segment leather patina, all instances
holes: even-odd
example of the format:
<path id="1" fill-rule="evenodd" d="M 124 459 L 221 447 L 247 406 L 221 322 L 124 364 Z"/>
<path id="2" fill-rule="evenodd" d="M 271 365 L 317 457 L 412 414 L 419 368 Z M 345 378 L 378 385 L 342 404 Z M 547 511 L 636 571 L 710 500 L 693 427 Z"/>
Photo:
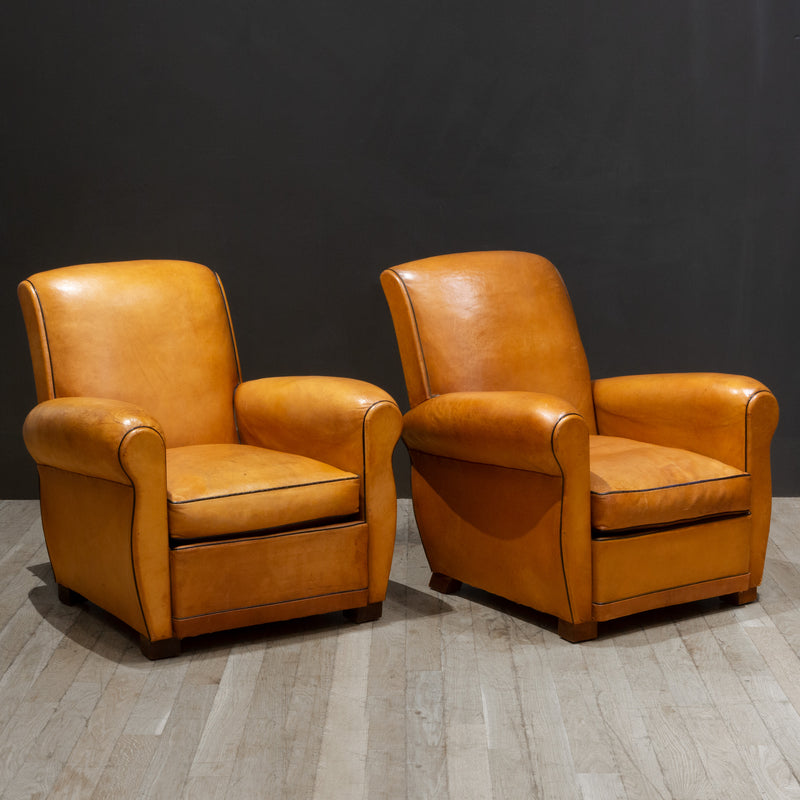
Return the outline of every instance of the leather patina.
<path id="1" fill-rule="evenodd" d="M 386 269 L 380 278 L 392 315 L 411 408 L 404 417 L 403 437 L 412 459 L 412 489 L 416 518 L 436 586 L 447 587 L 462 581 L 558 617 L 560 634 L 574 642 L 596 636 L 597 622 L 657 607 L 726 594 L 749 602 L 762 578 L 771 509 L 770 444 L 778 419 L 777 401 L 764 384 L 744 376 L 709 373 L 639 375 L 592 380 L 569 297 L 558 270 L 543 257 L 521 252 L 491 251 L 442 255 Z"/>
<path id="2" fill-rule="evenodd" d="M 64 596 L 80 595 L 117 616 L 141 634 L 143 652 L 152 657 L 175 654 L 177 639 L 217 630 L 339 610 L 366 610 L 361 619 L 376 618 L 386 593 L 395 533 L 396 497 L 390 458 L 401 429 L 400 411 L 388 393 L 366 382 L 344 378 L 307 376 L 273 378 L 243 382 L 228 305 L 219 276 L 205 267 L 187 262 L 158 260 L 81 265 L 38 273 L 20 284 L 18 292 L 27 330 L 39 402 L 24 423 L 24 440 L 39 469 L 43 529 L 55 576 Z"/>

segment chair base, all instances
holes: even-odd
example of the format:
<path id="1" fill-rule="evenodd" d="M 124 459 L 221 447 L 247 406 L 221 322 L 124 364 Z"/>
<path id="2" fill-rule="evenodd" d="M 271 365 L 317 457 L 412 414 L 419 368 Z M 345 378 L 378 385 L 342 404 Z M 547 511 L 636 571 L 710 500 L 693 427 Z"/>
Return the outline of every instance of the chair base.
<path id="1" fill-rule="evenodd" d="M 429 582 L 429 588 L 442 594 L 453 594 L 458 592 L 462 586 L 462 582 L 441 573 L 433 572 Z"/>
<path id="2" fill-rule="evenodd" d="M 142 634 L 140 636 L 140 648 L 143 655 L 147 658 L 152 661 L 175 657 L 179 655 L 181 650 L 180 639 L 174 638 L 152 641 Z"/>
<path id="3" fill-rule="evenodd" d="M 76 592 L 61 584 L 57 584 L 57 593 L 59 601 L 63 604 L 69 606 L 73 606 L 85 602 L 85 598 Z"/>
<path id="4" fill-rule="evenodd" d="M 378 620 L 382 614 L 382 602 L 376 602 L 357 608 L 347 609 L 343 611 L 345 618 L 354 623 L 359 624 Z"/>
<path id="5" fill-rule="evenodd" d="M 729 594 L 723 595 L 720 598 L 723 602 L 734 605 L 743 605 L 751 603 L 758 599 L 758 592 L 757 587 L 751 587 L 746 590 Z"/>
<path id="6" fill-rule="evenodd" d="M 596 621 L 591 621 L 580 623 L 573 623 L 559 618 L 558 623 L 558 633 L 561 638 L 572 643 L 578 643 L 591 640 L 596 639 L 598 634 L 598 626 Z"/>

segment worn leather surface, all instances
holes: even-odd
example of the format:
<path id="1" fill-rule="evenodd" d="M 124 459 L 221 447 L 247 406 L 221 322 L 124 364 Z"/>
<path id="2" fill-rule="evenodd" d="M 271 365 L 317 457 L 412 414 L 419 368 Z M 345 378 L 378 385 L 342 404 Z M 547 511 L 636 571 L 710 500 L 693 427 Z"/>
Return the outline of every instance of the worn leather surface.
<path id="1" fill-rule="evenodd" d="M 46 464 L 63 470 L 128 484 L 131 478 L 126 472 L 120 458 L 120 449 L 126 438 L 133 432 L 140 429 L 152 430 L 163 442 L 163 432 L 157 420 L 142 409 L 130 403 L 93 397 L 68 397 L 43 401 L 31 410 L 23 425 L 23 435 L 27 449 L 36 462 Z"/>
<path id="2" fill-rule="evenodd" d="M 560 275 L 544 257 L 515 252 L 476 252 L 438 256 L 384 270 L 381 279 L 395 324 L 411 407 L 433 396 L 453 392 L 518 390 L 551 394 L 566 400 L 586 418 L 590 431 L 595 433 L 589 370 L 571 304 Z"/>
<path id="3" fill-rule="evenodd" d="M 711 517 L 748 512 L 751 504 L 751 482 L 749 474 L 716 460 L 690 451 L 610 436 L 591 436 L 590 441 L 590 479 L 592 527 L 599 532 L 616 531 L 637 528 L 650 528 Z"/>
<path id="4" fill-rule="evenodd" d="M 411 408 L 404 418 L 403 437 L 412 455 L 412 489 L 417 520 L 431 569 L 578 624 L 758 586 L 761 579 L 769 527 L 771 496 L 769 445 L 777 423 L 776 399 L 763 384 L 749 378 L 711 373 L 632 376 L 592 381 L 567 293 L 555 268 L 543 258 L 522 253 L 486 252 L 445 255 L 404 264 L 386 271 L 380 276 L 395 327 Z"/>
<path id="5" fill-rule="evenodd" d="M 745 575 L 749 574 L 751 521 L 747 515 L 732 519 L 710 521 L 678 528 L 596 540 L 592 544 L 593 580 L 593 600 L 595 604 L 609 604 L 670 589 L 678 589 L 711 580 Z"/>
<path id="6" fill-rule="evenodd" d="M 746 411 L 748 404 L 762 392 L 768 397 L 771 393 L 762 383 L 748 377 L 715 373 L 664 374 L 623 376 L 594 380 L 593 387 L 598 432 L 603 435 L 622 437 L 697 452 L 744 471 L 748 470 L 746 447 L 748 418 Z M 777 425 L 777 405 L 775 405 L 774 424 Z"/>
<path id="7" fill-rule="evenodd" d="M 750 377 L 712 373 L 686 373 L 624 376 L 593 381 L 593 386 L 599 431 L 603 435 L 622 436 L 698 452 L 749 473 L 751 477 L 751 512 L 752 523 L 749 588 L 758 586 L 762 578 L 768 538 L 772 503 L 770 445 L 778 423 L 779 413 L 777 400 L 764 384 Z"/>
<path id="8" fill-rule="evenodd" d="M 586 428 L 585 419 L 566 401 L 552 395 L 529 392 L 456 392 L 431 398 L 416 406 L 404 416 L 403 438 L 410 449 L 450 458 L 534 471 L 558 476 L 562 472 L 553 449 L 553 433 L 560 422 L 570 416 L 575 417 L 576 422 Z"/>
<path id="9" fill-rule="evenodd" d="M 335 378 L 289 378 L 241 383 L 236 347 L 224 292 L 217 276 L 205 267 L 184 262 L 143 261 L 73 267 L 36 274 L 19 285 L 40 403 L 26 418 L 23 437 L 40 471 L 43 527 L 57 580 L 125 621 L 151 641 L 379 602 L 385 597 L 395 534 L 396 498 L 390 458 L 400 432 L 401 415 L 390 395 L 367 383 Z M 170 549 L 170 541 L 236 535 L 237 543 L 227 540 Z"/>
<path id="10" fill-rule="evenodd" d="M 176 620 L 342 592 L 366 589 L 368 581 L 368 533 L 366 524 L 358 523 L 313 531 L 275 534 L 212 544 L 180 545 L 173 550 L 171 562 L 171 578 L 175 596 L 174 615 Z"/>
<path id="11" fill-rule="evenodd" d="M 20 283 L 19 293 L 27 327 L 39 401 L 55 397 L 98 397 L 129 402 L 147 411 L 161 425 L 168 447 L 237 441 L 231 397 L 240 379 L 238 358 L 223 291 L 216 274 L 202 266 L 180 261 L 136 261 L 110 264 L 76 266 L 39 273 Z"/>
<path id="12" fill-rule="evenodd" d="M 304 525 L 313 520 L 344 518 L 359 514 L 360 477 L 314 459 L 255 446 L 222 444 L 218 445 L 198 445 L 168 449 L 167 454 L 167 494 L 169 531 L 172 538 L 198 538 L 280 527 Z"/>

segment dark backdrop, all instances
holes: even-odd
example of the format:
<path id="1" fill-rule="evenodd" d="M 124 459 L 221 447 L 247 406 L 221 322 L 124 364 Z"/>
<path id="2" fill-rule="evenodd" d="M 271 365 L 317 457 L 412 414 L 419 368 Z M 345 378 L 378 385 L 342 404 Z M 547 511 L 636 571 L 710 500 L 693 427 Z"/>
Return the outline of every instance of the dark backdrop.
<path id="1" fill-rule="evenodd" d="M 555 261 L 571 292 L 594 376 L 657 371 L 711 370 L 750 374 L 769 384 L 781 403 L 782 417 L 773 449 L 775 494 L 800 495 L 798 342 L 800 178 L 798 91 L 800 56 L 800 4 L 765 0 L 550 2 L 542 0 L 402 0 L 271 2 L 264 0 L 13 1 L 5 4 L 0 34 L 0 73 L 4 85 L 0 132 L 0 257 L 3 343 L 0 497 L 34 497 L 38 486 L 19 431 L 35 395 L 15 284 L 35 270 L 74 263 L 148 257 L 181 258 L 203 262 L 222 273 L 231 303 L 245 376 L 314 373 L 349 375 L 379 383 L 408 407 L 391 325 L 377 278 L 381 268 L 441 252 L 502 248 L 534 251 Z M 397 456 L 400 495 L 408 494 L 407 461 Z"/>

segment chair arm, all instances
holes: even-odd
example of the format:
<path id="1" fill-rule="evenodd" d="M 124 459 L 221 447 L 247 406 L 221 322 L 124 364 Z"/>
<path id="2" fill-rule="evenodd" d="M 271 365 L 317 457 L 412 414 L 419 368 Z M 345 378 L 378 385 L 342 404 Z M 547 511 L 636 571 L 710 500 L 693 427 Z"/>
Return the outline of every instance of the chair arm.
<path id="1" fill-rule="evenodd" d="M 376 603 L 384 601 L 391 566 L 396 526 L 396 493 L 392 467 L 392 453 L 399 438 L 402 425 L 401 412 L 389 394 L 369 383 L 345 378 L 303 376 L 269 378 L 241 383 L 233 397 L 241 442 L 315 458 L 361 476 L 361 498 L 364 520 L 369 523 L 368 603 Z"/>
<path id="2" fill-rule="evenodd" d="M 236 389 L 234 404 L 241 442 L 297 454 L 317 459 L 351 472 L 362 475 L 364 471 L 365 436 L 377 425 L 384 425 L 390 439 L 394 437 L 389 450 L 390 454 L 399 436 L 402 416 L 392 397 L 372 384 L 347 378 L 306 376 L 266 378 L 242 383 Z"/>
<path id="3" fill-rule="evenodd" d="M 65 580 L 67 585 L 125 621 L 152 642 L 172 637 L 166 492 L 166 451 L 163 431 L 156 420 L 136 405 L 109 399 L 78 397 L 68 397 L 43 401 L 30 412 L 23 425 L 23 436 L 29 452 L 39 466 L 42 520 L 57 580 Z M 107 520 L 95 510 L 104 504 L 116 508 Z M 130 508 L 119 499 L 130 497 Z M 120 495 L 114 484 L 126 486 Z M 111 588 L 109 573 L 114 575 Z"/>
<path id="4" fill-rule="evenodd" d="M 756 435 L 768 445 L 777 424 L 778 408 L 774 396 L 762 383 L 748 377 L 715 373 L 681 373 L 673 374 L 637 375 L 600 379 L 592 382 L 598 432 L 602 435 L 616 436 L 694 451 L 744 470 L 748 470 L 748 451 L 754 444 L 747 441 Z"/>
<path id="5" fill-rule="evenodd" d="M 136 459 L 131 460 L 130 446 L 135 432 L 145 430 L 154 432 L 162 443 L 161 461 L 164 459 L 163 450 L 164 434 L 156 420 L 136 405 L 115 400 L 86 397 L 66 397 L 43 401 L 31 410 L 23 424 L 23 437 L 29 452 L 37 464 L 126 484 L 133 483 L 132 470 L 136 469 Z"/>
<path id="6" fill-rule="evenodd" d="M 569 448 L 584 447 L 583 460 L 588 458 L 588 429 L 583 418 L 570 403 L 553 395 L 518 391 L 499 391 L 495 392 L 459 392 L 436 396 L 418 405 L 405 415 L 403 437 L 410 450 L 459 460 L 520 469 L 558 476 L 563 475 L 565 443 L 569 440 Z"/>

